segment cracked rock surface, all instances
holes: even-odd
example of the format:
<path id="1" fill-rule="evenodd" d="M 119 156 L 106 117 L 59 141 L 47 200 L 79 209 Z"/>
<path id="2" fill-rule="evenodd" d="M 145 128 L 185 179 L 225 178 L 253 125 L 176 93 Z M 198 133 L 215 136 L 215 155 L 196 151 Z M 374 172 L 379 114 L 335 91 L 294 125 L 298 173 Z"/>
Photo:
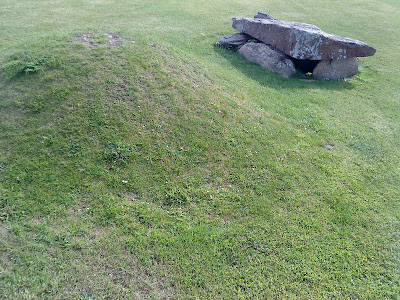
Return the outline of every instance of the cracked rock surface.
<path id="1" fill-rule="evenodd" d="M 254 38 L 259 40 L 276 48 L 286 54 L 297 59 L 319 60 L 342 59 L 353 57 L 373 56 L 376 50 L 365 43 L 354 39 L 338 36 L 326 33 L 314 25 L 302 23 L 283 21 L 275 19 L 233 18 L 233 27 L 239 31 L 248 34 Z"/>

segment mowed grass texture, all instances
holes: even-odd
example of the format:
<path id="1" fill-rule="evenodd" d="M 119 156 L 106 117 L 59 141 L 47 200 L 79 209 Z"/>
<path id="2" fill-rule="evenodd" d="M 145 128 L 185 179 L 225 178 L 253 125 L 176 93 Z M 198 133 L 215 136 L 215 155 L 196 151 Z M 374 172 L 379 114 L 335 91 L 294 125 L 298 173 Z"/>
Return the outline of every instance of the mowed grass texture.
<path id="1" fill-rule="evenodd" d="M 397 1 L 322 1 L 316 5 L 315 1 L 124 1 L 20 1 L 2 0 L 0 4 L 0 225 L 0 299 L 237 299 L 307 299 L 311 298 L 366 299 L 397 299 L 399 295 L 399 190 L 400 176 L 399 162 L 399 51 L 400 6 Z M 330 33 L 360 39 L 377 48 L 375 57 L 361 59 L 359 74 L 347 81 L 309 82 L 281 78 L 245 61 L 235 52 L 216 48 L 212 45 L 223 35 L 234 33 L 230 19 L 235 16 L 253 16 L 259 10 L 281 19 L 312 23 Z"/>

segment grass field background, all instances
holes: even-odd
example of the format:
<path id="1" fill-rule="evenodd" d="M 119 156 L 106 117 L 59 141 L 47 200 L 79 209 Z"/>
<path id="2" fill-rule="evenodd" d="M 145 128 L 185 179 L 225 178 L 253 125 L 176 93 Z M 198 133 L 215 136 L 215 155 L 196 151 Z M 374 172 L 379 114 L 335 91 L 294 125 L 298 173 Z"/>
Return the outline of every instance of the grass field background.
<path id="1" fill-rule="evenodd" d="M 171 1 L 110 1 L 1 0 L 0 5 L 0 291 L 0 299 L 23 299 L 220 298 L 279 298 L 398 299 L 400 292 L 400 206 L 400 100 L 398 67 L 400 63 L 400 3 L 396 1 Z M 246 61 L 235 52 L 213 47 L 221 36 L 233 33 L 231 18 L 237 16 L 251 17 L 259 10 L 279 19 L 311 23 L 330 33 L 362 40 L 377 49 L 375 56 L 361 59 L 359 74 L 346 81 L 303 82 L 296 79 L 283 79 Z M 80 43 L 83 35 L 96 44 L 104 42 L 111 33 L 123 39 L 115 46 L 91 46 Z"/>

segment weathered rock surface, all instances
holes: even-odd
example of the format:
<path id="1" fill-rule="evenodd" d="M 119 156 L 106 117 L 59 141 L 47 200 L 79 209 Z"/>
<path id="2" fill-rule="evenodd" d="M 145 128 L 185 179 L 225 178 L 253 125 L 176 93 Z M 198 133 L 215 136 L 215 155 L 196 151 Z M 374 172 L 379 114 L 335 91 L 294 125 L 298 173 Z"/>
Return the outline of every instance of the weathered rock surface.
<path id="1" fill-rule="evenodd" d="M 354 75 L 358 72 L 359 58 L 355 57 L 351 58 L 332 60 L 323 60 L 319 62 L 313 71 L 313 78 L 315 79 L 338 80 L 336 79 L 346 78 Z"/>
<path id="2" fill-rule="evenodd" d="M 248 42 L 249 40 L 253 40 L 254 38 L 247 34 L 243 33 L 237 33 L 222 37 L 221 39 L 216 42 L 216 46 L 223 47 L 228 49 L 232 49 L 232 48 L 241 46 Z"/>
<path id="3" fill-rule="evenodd" d="M 242 55 L 248 60 L 256 63 L 267 69 L 272 72 L 276 73 L 286 78 L 288 78 L 293 75 L 296 71 L 294 64 L 290 58 L 289 58 L 283 53 L 275 49 L 271 46 L 263 43 L 255 43 L 251 42 L 246 44 L 240 48 L 238 52 Z"/>
<path id="4" fill-rule="evenodd" d="M 362 57 L 375 55 L 376 50 L 365 43 L 357 40 L 333 35 L 324 32 L 316 26 L 308 24 L 302 23 L 284 21 L 273 19 L 233 18 L 233 27 L 239 31 L 248 34 L 254 38 L 259 40 L 276 48 L 286 54 L 297 59 L 320 60 L 343 59 L 353 57 Z"/>

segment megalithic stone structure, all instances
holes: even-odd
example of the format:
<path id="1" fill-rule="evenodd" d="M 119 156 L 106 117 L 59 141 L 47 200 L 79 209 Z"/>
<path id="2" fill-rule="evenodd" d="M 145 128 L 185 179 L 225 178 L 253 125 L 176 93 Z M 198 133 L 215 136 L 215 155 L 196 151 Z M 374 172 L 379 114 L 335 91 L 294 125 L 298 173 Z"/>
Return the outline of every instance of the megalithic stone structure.
<path id="1" fill-rule="evenodd" d="M 365 43 L 354 39 L 328 34 L 317 27 L 313 25 L 303 23 L 283 21 L 271 18 L 260 19 L 258 18 L 233 18 L 233 28 L 254 38 L 272 46 L 293 58 L 304 60 L 323 60 L 344 59 L 352 57 L 363 57 L 375 55 L 376 50 Z"/>

